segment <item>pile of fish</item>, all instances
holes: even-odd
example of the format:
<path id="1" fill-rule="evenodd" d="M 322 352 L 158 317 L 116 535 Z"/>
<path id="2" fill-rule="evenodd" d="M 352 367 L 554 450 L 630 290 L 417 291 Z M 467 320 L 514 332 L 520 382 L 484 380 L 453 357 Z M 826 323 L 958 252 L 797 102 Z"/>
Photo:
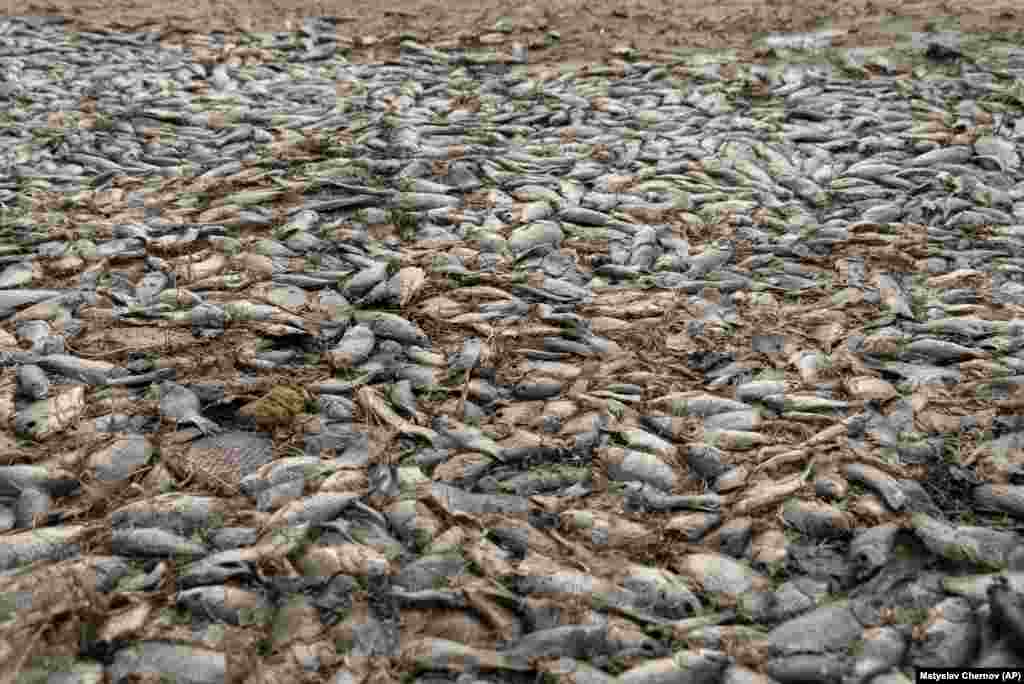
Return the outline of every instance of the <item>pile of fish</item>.
<path id="1" fill-rule="evenodd" d="M 914 667 L 1024 667 L 1024 171 L 1024 48 L 973 41 L 930 42 L 900 52 L 779 49 L 778 60 L 738 65 L 725 56 L 690 54 L 668 64 L 623 60 L 577 69 L 531 64 L 527 52 L 442 51 L 407 41 L 396 63 L 356 65 L 345 58 L 332 20 L 311 18 L 295 33 L 198 36 L 177 45 L 159 33 L 77 33 L 60 18 L 4 17 L 0 31 L 0 681 L 123 682 L 162 677 L 179 682 L 653 683 L 912 682 Z"/>

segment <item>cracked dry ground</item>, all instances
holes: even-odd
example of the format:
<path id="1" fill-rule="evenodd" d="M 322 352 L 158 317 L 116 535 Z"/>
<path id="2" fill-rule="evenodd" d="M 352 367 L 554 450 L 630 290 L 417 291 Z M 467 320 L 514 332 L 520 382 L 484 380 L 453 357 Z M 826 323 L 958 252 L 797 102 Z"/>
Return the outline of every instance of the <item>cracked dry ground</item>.
<path id="1" fill-rule="evenodd" d="M 100 96 L 42 117 L 32 139 L 51 156 L 14 158 L 21 175 L 1 188 L 18 209 L 4 211 L 0 493 L 7 530 L 0 538 L 0 660 L 6 681 L 363 682 L 626 682 L 905 681 L 912 665 L 1019 662 L 1022 581 L 1019 355 L 1024 327 L 1017 281 L 989 264 L 1019 254 L 1020 182 L 1018 100 L 994 117 L 985 109 L 922 113 L 894 135 L 918 147 L 856 147 L 866 133 L 844 132 L 864 163 L 838 158 L 827 176 L 776 151 L 825 137 L 811 123 L 829 122 L 818 77 L 676 64 L 671 70 L 620 61 L 576 75 L 502 62 L 496 78 L 412 44 L 402 67 L 442 70 L 447 121 L 420 120 L 411 106 L 439 92 L 401 78 L 377 94 L 362 117 L 175 112 L 150 103 L 128 114 Z M 659 79 L 658 98 L 682 120 L 764 119 L 775 126 L 763 144 L 729 131 L 718 150 L 685 143 L 673 156 L 647 128 L 667 124 L 642 104 Z M 204 47 L 189 46 L 200 68 L 189 84 L 197 101 L 281 55 L 256 48 Z M 94 188 L 53 190 L 105 151 L 119 170 L 156 165 L 176 137 L 196 140 L 177 174 L 144 177 L 108 168 Z M 941 202 L 844 206 L 844 194 L 872 199 L 876 182 Z M 77 131 L 136 136 L 144 156 L 123 155 Z M 455 145 L 449 131 L 460 119 L 495 127 Z M 488 109 L 489 89 L 529 105 L 497 116 Z M 224 150 L 244 143 L 236 161 L 200 156 L 214 138 Z M 886 86 L 891 63 L 871 63 L 859 76 Z M 331 98 L 366 97 L 351 81 L 337 79 Z M 545 110 L 573 106 L 594 119 L 561 121 Z M 521 139 L 539 115 L 548 128 L 544 142 Z M 625 121 L 621 144 L 601 137 L 612 121 Z M 40 115 L 30 92 L 17 105 Z"/>

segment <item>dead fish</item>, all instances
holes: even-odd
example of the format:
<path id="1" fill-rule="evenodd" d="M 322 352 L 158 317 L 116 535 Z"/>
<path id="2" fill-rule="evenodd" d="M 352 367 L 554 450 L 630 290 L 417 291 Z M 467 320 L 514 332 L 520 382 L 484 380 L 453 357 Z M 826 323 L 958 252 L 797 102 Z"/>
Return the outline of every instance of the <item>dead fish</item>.
<path id="1" fill-rule="evenodd" d="M 190 390 L 176 383 L 169 381 L 164 381 L 159 386 L 161 394 L 159 409 L 162 417 L 174 419 L 177 423 L 190 422 L 205 435 L 218 434 L 222 429 L 216 423 L 200 415 L 200 401 L 196 394 Z"/>
<path id="2" fill-rule="evenodd" d="M 50 383 L 43 369 L 34 364 L 26 364 L 18 367 L 17 378 L 17 382 L 18 392 L 23 396 L 36 400 L 43 399 L 48 396 Z"/>
<path id="3" fill-rule="evenodd" d="M 997 633 L 1007 635 L 1009 644 L 1014 645 L 1017 655 L 1024 655 L 1024 595 L 1011 589 L 1005 576 L 999 576 L 988 588 L 987 593 L 990 605 L 992 625 Z"/>

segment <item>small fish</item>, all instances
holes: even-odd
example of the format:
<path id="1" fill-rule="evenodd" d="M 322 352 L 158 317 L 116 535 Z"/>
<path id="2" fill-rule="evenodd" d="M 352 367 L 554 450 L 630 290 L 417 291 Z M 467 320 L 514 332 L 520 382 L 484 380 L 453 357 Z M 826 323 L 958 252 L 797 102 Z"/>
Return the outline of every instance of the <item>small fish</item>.
<path id="1" fill-rule="evenodd" d="M 44 371 L 38 365 L 32 364 L 26 364 L 18 367 L 17 378 L 17 382 L 18 392 L 23 396 L 36 400 L 44 399 L 48 396 L 50 383 Z"/>
<path id="2" fill-rule="evenodd" d="M 1015 644 L 1014 649 L 1018 655 L 1024 655 L 1024 595 L 1012 590 L 1005 576 L 1000 576 L 988 587 L 987 594 L 990 604 L 991 622 L 997 634 L 1007 635 L 1010 644 Z"/>
<path id="3" fill-rule="evenodd" d="M 164 381 L 159 386 L 161 395 L 159 408 L 162 417 L 174 419 L 177 423 L 190 422 L 205 435 L 217 434 L 222 430 L 215 422 L 200 416 L 200 401 L 197 395 L 190 390 L 176 383 L 169 381 Z"/>

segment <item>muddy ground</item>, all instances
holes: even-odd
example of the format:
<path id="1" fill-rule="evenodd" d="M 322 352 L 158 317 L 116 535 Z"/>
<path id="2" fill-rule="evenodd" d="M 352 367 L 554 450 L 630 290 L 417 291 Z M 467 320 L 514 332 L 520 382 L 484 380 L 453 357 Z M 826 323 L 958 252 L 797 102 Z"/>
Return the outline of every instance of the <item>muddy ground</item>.
<path id="1" fill-rule="evenodd" d="M 967 32 L 1024 32 L 1024 8 L 1018 0 L 921 1 L 891 0 L 719 0 L 714 2 L 683 0 L 549 0 L 529 2 L 500 2 L 496 0 L 347 0 L 241 0 L 177 3 L 155 0 L 4 0 L 7 14 L 58 14 L 72 19 L 79 29 L 160 30 L 166 40 L 177 42 L 183 34 L 219 31 L 229 34 L 293 29 L 307 16 L 334 16 L 342 43 L 351 46 L 350 59 L 363 63 L 394 57 L 403 37 L 431 45 L 511 47 L 516 41 L 529 49 L 531 63 L 604 62 L 632 47 L 631 58 L 659 61 L 670 60 L 677 51 L 696 48 L 734 48 L 741 59 L 755 57 L 763 50 L 760 41 L 767 33 L 833 30 L 841 33 L 831 41 L 836 47 L 885 46 L 915 31 L 956 30 Z"/>

